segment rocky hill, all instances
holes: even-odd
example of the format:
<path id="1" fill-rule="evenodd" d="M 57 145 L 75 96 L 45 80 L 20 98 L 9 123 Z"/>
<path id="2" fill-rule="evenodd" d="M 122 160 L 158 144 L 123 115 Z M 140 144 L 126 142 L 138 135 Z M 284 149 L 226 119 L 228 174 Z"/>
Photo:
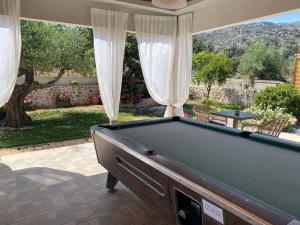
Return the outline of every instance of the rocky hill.
<path id="1" fill-rule="evenodd" d="M 297 45 L 300 46 L 300 21 L 292 23 L 282 23 L 258 22 L 236 26 L 222 29 L 197 35 L 206 45 L 210 43 L 214 46 L 216 51 L 221 51 L 235 45 L 239 47 L 246 47 L 250 43 L 261 40 L 266 41 L 270 41 L 277 45 L 281 50 L 288 48 L 288 47 Z"/>

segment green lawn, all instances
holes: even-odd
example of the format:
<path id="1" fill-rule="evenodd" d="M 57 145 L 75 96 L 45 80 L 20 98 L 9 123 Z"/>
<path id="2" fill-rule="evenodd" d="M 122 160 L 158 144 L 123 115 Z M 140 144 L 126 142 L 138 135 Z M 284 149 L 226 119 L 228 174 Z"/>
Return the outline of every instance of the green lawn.
<path id="1" fill-rule="evenodd" d="M 98 124 L 108 123 L 108 120 L 103 110 L 93 110 L 65 109 L 64 111 L 60 110 L 50 110 L 35 112 L 31 112 L 30 115 L 33 120 L 33 126 L 34 127 L 18 131 L 0 131 L 0 149 L 21 146 L 31 145 L 76 139 L 91 137 L 89 130 L 90 126 Z M 123 122 L 128 121 L 146 119 L 150 119 L 150 117 L 139 115 L 135 115 L 131 113 L 125 113 L 121 112 L 119 115 L 119 120 Z"/>
<path id="2" fill-rule="evenodd" d="M 232 110 L 242 110 L 246 107 L 244 106 L 239 104 L 225 103 L 221 103 L 216 101 L 210 100 L 209 99 L 208 105 L 214 109 L 215 111 Z M 200 105 L 204 104 L 208 104 L 206 103 L 204 103 L 204 101 L 200 99 L 196 100 L 192 101 L 194 102 L 187 102 L 184 106 L 184 111 L 190 115 L 191 116 L 195 116 L 193 110 L 193 105 L 196 104 Z"/>
<path id="3" fill-rule="evenodd" d="M 242 105 L 241 104 L 227 103 L 221 103 L 216 101 L 210 100 L 209 99 L 208 105 L 214 108 L 218 111 L 229 110 L 242 110 L 246 107 Z M 197 100 L 196 103 L 199 104 L 204 104 L 203 100 Z"/>

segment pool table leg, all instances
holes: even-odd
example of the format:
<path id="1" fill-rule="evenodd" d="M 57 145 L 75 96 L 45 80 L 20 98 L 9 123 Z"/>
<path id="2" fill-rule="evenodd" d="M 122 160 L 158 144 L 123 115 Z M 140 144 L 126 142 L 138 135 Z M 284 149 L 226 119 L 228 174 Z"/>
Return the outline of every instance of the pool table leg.
<path id="1" fill-rule="evenodd" d="M 106 186 L 109 190 L 109 193 L 113 193 L 116 192 L 116 191 L 115 187 L 118 181 L 118 179 L 109 172 L 108 171 L 107 180 Z"/>
<path id="2" fill-rule="evenodd" d="M 238 128 L 238 119 L 237 118 L 233 118 L 233 123 L 232 127 L 234 128 Z"/>

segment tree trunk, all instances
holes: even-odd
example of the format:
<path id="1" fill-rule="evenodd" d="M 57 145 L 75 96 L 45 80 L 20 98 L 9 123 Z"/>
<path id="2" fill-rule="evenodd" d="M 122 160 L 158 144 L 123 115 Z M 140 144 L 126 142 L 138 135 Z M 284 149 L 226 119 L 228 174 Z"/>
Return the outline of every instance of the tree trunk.
<path id="1" fill-rule="evenodd" d="M 11 97 L 5 106 L 6 112 L 5 118 L 0 122 L 0 125 L 3 126 L 7 127 L 20 128 L 31 124 L 31 120 L 29 116 L 26 113 L 24 106 L 24 100 L 27 94 L 27 89 L 25 85 L 16 85 L 13 92 Z"/>
<path id="2" fill-rule="evenodd" d="M 7 127 L 20 128 L 32 124 L 32 120 L 26 113 L 24 103 L 25 98 L 30 92 L 34 90 L 46 88 L 51 86 L 57 82 L 61 78 L 65 72 L 65 69 L 61 69 L 57 75 L 54 79 L 44 84 L 40 84 L 40 83 L 34 80 L 34 69 L 19 69 L 18 77 L 24 75 L 25 75 L 25 80 L 24 84 L 20 85 L 16 84 L 13 92 L 8 102 L 5 104 L 6 114 L 4 118 L 0 123 L 0 127 Z"/>
<path id="3" fill-rule="evenodd" d="M 207 92 L 206 98 L 206 102 L 208 102 L 209 101 L 211 89 L 212 85 L 211 84 L 207 84 L 206 90 Z"/>

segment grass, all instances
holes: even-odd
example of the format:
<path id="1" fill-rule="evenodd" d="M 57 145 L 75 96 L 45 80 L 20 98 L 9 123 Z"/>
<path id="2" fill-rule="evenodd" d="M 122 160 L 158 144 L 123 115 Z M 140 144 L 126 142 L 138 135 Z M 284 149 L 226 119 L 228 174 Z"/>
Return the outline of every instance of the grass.
<path id="1" fill-rule="evenodd" d="M 90 132 L 89 130 L 90 126 L 98 124 L 108 123 L 108 120 L 104 111 L 100 110 L 87 110 L 69 109 L 59 110 L 51 110 L 32 112 L 29 113 L 33 121 L 33 126 L 34 127 L 17 131 L 0 131 L 0 149 L 20 146 L 33 145 L 53 142 L 77 139 L 86 138 L 90 137 Z M 119 115 L 119 122 L 146 119 L 152 118 L 148 116 L 134 115 L 135 114 L 121 112 Z"/>
<path id="2" fill-rule="evenodd" d="M 245 109 L 245 106 L 239 104 L 227 103 L 221 103 L 216 101 L 210 100 L 209 99 L 208 105 L 211 107 L 216 111 L 231 110 L 241 110 Z M 192 117 L 196 115 L 194 114 L 193 109 L 193 105 L 196 104 L 200 105 L 205 104 L 204 101 L 205 100 L 197 99 L 199 100 L 195 100 L 195 102 L 188 102 L 185 104 L 184 105 L 184 112 L 188 113 Z"/>
<path id="3" fill-rule="evenodd" d="M 214 108 L 218 111 L 227 110 L 241 110 L 245 109 L 245 106 L 241 105 L 242 104 L 226 103 L 221 103 L 216 101 L 210 100 L 209 99 L 208 105 L 209 105 Z M 199 104 L 204 104 L 203 101 L 204 100 L 197 100 L 196 103 Z"/>
<path id="4" fill-rule="evenodd" d="M 32 112 L 29 113 L 33 121 L 33 126 L 34 127 L 17 131 L 0 131 L 0 149 L 7 148 L 30 145 L 34 145 L 53 142 L 70 140 L 90 137 L 89 127 L 93 125 L 98 124 L 108 123 L 108 120 L 104 111 L 99 109 L 94 109 L 84 110 L 71 108 L 61 110 L 57 109 Z M 121 112 L 119 114 L 119 121 L 122 122 L 145 119 L 150 119 L 152 115 L 143 115 Z M 240 105 L 219 103 L 214 101 L 209 101 L 209 105 L 213 107 L 217 110 L 229 110 L 244 109 Z M 188 104 L 184 104 L 184 110 L 191 116 L 193 116 L 192 105 Z M 196 104 L 202 104 L 202 100 L 197 100 Z M 0 113 L 2 110 L 0 107 Z"/>

